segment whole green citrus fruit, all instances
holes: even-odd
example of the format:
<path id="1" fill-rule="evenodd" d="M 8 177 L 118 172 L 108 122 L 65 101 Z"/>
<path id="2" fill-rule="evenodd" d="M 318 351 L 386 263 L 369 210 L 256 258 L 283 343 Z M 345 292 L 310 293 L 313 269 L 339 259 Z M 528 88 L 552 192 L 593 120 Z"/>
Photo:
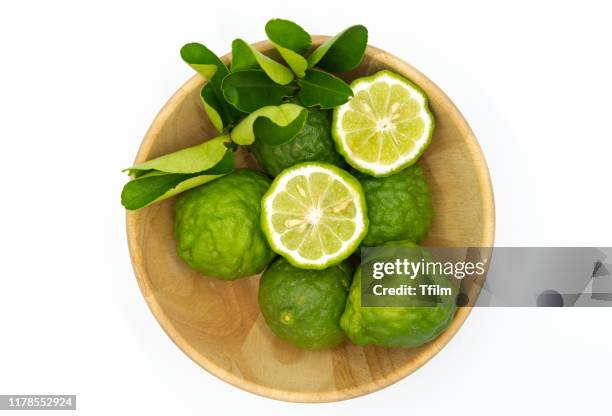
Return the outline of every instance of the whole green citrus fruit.
<path id="1" fill-rule="evenodd" d="M 356 176 L 363 188 L 368 209 L 369 227 L 368 233 L 362 242 L 364 246 L 377 246 L 389 241 L 408 240 L 418 243 L 422 240 L 429 230 L 433 215 L 432 201 L 430 191 L 420 166 L 414 165 L 392 175 L 377 178 L 362 174 Z"/>
<path id="2" fill-rule="evenodd" d="M 256 140 L 250 148 L 259 163 L 269 175 L 273 177 L 277 175 L 283 170 L 301 162 L 312 161 L 325 162 L 339 166 L 346 166 L 344 159 L 336 152 L 333 140 L 331 136 L 331 120 L 328 112 L 316 109 L 309 108 L 306 122 L 301 132 L 288 142 L 274 146 L 265 144 L 260 140 Z"/>
<path id="3" fill-rule="evenodd" d="M 261 198 L 270 185 L 270 180 L 260 173 L 250 169 L 241 169 L 185 193 L 181 195 L 175 205 L 175 219 L 174 230 L 177 246 L 177 253 L 188 265 L 208 276 L 229 280 L 252 275 L 261 272 L 274 256 L 260 227 Z"/>
<path id="4" fill-rule="evenodd" d="M 277 336 L 297 346 L 308 349 L 318 349 L 336 346 L 344 340 L 345 336 L 339 325 L 339 321 L 344 309 L 351 278 L 351 270 L 346 262 L 323 270 L 303 270 L 290 265 L 284 258 L 280 258 L 265 271 L 260 281 L 259 292 L 259 305 L 267 324 Z"/>
<path id="5" fill-rule="evenodd" d="M 451 295 L 423 296 L 418 290 L 412 295 L 402 295 L 402 306 L 384 306 L 395 300 L 378 296 L 373 300 L 373 295 L 367 291 L 373 283 L 372 277 L 362 276 L 364 269 L 362 265 L 355 273 L 344 313 L 341 318 L 340 325 L 352 342 L 359 345 L 376 345 L 388 347 L 416 347 L 437 338 L 451 323 L 456 309 L 457 286 L 451 278 L 443 275 L 419 273 L 414 280 L 407 280 L 405 275 L 387 275 L 382 279 L 391 279 L 391 283 L 385 283 L 385 287 L 397 287 L 408 282 L 417 289 L 421 285 L 438 285 L 443 288 L 450 288 Z M 407 241 L 388 244 L 412 248 L 408 251 L 411 261 L 417 262 L 422 258 L 428 258 L 429 253 L 425 250 Z M 365 289 L 371 303 L 364 303 L 370 306 L 362 306 L 362 293 Z"/>

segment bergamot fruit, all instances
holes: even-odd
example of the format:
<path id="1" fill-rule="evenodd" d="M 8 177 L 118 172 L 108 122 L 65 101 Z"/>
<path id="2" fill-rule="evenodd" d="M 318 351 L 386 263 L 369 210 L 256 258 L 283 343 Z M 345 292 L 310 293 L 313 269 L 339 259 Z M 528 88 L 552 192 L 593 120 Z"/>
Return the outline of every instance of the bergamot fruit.
<path id="1" fill-rule="evenodd" d="M 356 176 L 363 188 L 368 208 L 369 230 L 362 244 L 373 247 L 389 241 L 409 240 L 418 243 L 422 240 L 429 230 L 432 221 L 433 213 L 431 193 L 423 174 L 423 169 L 416 164 L 390 176 L 377 178 L 362 174 Z"/>
<path id="2" fill-rule="evenodd" d="M 430 296 L 422 296 L 419 291 L 412 295 L 402 295 L 402 306 L 385 306 L 385 302 L 392 302 L 380 296 L 374 296 L 368 291 L 371 286 L 380 282 L 362 274 L 366 270 L 363 263 L 355 273 L 340 325 L 352 342 L 359 345 L 375 345 L 389 347 L 416 347 L 437 338 L 452 322 L 456 308 L 457 287 L 452 278 L 439 274 L 427 274 L 421 273 L 412 280 L 403 275 L 388 275 L 383 278 L 386 287 L 396 287 L 407 282 L 416 289 L 421 285 L 436 285 L 450 289 L 450 295 Z M 405 256 L 409 256 L 411 261 L 416 262 L 430 258 L 430 254 L 425 250 L 409 242 L 394 242 L 388 244 L 409 248 L 398 252 Z M 365 304 L 377 306 L 362 306 L 362 293 L 366 293 L 370 302 Z"/>
<path id="3" fill-rule="evenodd" d="M 349 257 L 359 245 L 367 232 L 368 224 L 365 200 L 361 186 L 357 180 L 347 172 L 330 164 L 314 162 L 306 162 L 287 169 L 277 176 L 262 200 L 262 215 L 261 222 L 264 233 L 273 250 L 284 257 L 294 266 L 309 269 L 324 269 Z"/>
<path id="4" fill-rule="evenodd" d="M 430 142 L 434 128 L 434 118 L 429 109 L 427 97 L 419 87 L 408 80 L 390 71 L 384 70 L 373 75 L 356 79 L 351 85 L 354 95 L 350 101 L 334 109 L 332 135 L 339 151 L 351 166 L 360 171 L 375 176 L 386 176 L 396 172 L 414 163 L 426 149 Z"/>
<path id="5" fill-rule="evenodd" d="M 340 318 L 344 310 L 351 279 L 351 269 L 346 262 L 323 270 L 307 270 L 296 268 L 281 257 L 265 271 L 260 281 L 259 292 L 259 305 L 266 322 L 272 331 L 280 338 L 302 348 L 315 349 L 334 347 L 346 338 L 339 324 Z"/>
<path id="6" fill-rule="evenodd" d="M 346 165 L 344 159 L 336 152 L 330 129 L 331 121 L 329 112 L 313 108 L 309 108 L 307 119 L 303 128 L 295 137 L 288 142 L 278 145 L 269 145 L 260 140 L 255 140 L 250 149 L 262 168 L 272 177 L 276 176 L 283 170 L 301 162 L 314 161 L 325 162 L 342 167 Z"/>
<path id="7" fill-rule="evenodd" d="M 188 265 L 208 276 L 229 280 L 260 273 L 274 256 L 260 228 L 261 198 L 270 186 L 270 180 L 260 173 L 249 169 L 242 169 L 182 194 L 176 202 L 174 231 L 177 245 L 177 253 Z"/>

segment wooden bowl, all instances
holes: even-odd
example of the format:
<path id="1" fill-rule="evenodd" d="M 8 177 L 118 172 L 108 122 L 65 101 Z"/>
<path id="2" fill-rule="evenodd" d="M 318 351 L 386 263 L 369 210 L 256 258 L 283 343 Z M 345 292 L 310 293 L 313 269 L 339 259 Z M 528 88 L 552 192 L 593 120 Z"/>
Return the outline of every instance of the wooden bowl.
<path id="1" fill-rule="evenodd" d="M 303 402 L 327 402 L 351 398 L 381 389 L 407 376 L 432 358 L 456 334 L 472 308 L 460 308 L 448 330 L 435 340 L 418 348 L 400 348 L 360 347 L 347 342 L 333 349 L 312 352 L 297 348 L 277 338 L 267 327 L 259 311 L 257 299 L 259 275 L 230 282 L 206 277 L 188 267 L 176 254 L 173 232 L 173 198 L 127 214 L 127 233 L 132 263 L 141 291 L 158 322 L 176 345 L 201 367 L 228 383 L 256 394 L 280 400 Z M 425 170 L 432 192 L 436 218 L 424 244 L 430 246 L 493 246 L 495 220 L 492 188 L 486 163 L 472 131 L 454 104 L 435 84 L 410 65 L 377 48 L 368 47 L 362 64 L 343 78 L 348 80 L 384 69 L 392 70 L 415 82 L 427 93 L 437 123 L 432 142 L 420 161 Z M 204 81 L 196 74 L 180 88 L 162 109 L 147 132 L 136 158 L 137 163 L 201 142 L 216 135 L 202 108 L 198 94 Z M 269 41 L 254 44 L 262 52 L 277 57 Z M 240 165 L 256 166 L 246 151 L 239 154 Z M 312 40 L 316 46 L 327 38 L 318 36 Z M 231 56 L 227 55 L 222 58 L 228 63 Z"/>

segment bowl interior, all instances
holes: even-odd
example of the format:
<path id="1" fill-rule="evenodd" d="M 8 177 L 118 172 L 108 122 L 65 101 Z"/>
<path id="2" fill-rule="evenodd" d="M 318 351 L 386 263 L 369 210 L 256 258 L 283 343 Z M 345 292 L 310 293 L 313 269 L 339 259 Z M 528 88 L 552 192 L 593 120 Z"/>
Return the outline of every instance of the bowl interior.
<path id="1" fill-rule="evenodd" d="M 267 327 L 259 311 L 257 297 L 259 276 L 228 282 L 206 277 L 188 267 L 176 254 L 173 233 L 173 210 L 174 198 L 127 214 L 127 231 L 133 265 L 142 293 L 158 321 L 173 341 L 195 362 L 221 379 L 254 393 L 281 400 L 312 402 L 340 400 L 378 390 L 408 375 L 437 353 L 454 335 L 470 312 L 470 308 L 460 308 L 450 328 L 436 340 L 418 348 L 400 348 L 360 347 L 347 342 L 334 349 L 313 352 L 299 349 L 275 337 Z M 430 246 L 492 246 L 494 233 L 494 205 L 488 170 L 479 147 L 468 125 L 453 104 L 439 88 L 410 65 L 376 48 L 368 47 L 363 63 L 355 70 L 342 77 L 348 80 L 384 69 L 390 69 L 410 79 L 426 91 L 436 120 L 436 127 L 431 145 L 420 160 L 432 190 L 435 218 L 430 232 L 424 244 Z M 204 112 L 199 99 L 199 91 L 203 81 L 197 74 L 178 90 L 161 111 L 148 131 L 135 162 L 141 162 L 203 141 L 216 135 Z M 256 167 L 255 162 L 247 152 L 241 151 L 238 158 L 241 166 Z M 273 47 L 266 41 L 255 45 L 261 51 L 274 55 Z M 326 38 L 315 36 L 313 44 L 318 44 Z"/>

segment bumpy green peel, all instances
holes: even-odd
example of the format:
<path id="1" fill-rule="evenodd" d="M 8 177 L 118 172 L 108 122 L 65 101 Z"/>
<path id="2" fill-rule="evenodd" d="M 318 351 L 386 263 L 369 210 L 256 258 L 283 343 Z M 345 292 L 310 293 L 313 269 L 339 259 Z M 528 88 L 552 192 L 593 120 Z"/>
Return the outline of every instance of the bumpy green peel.
<path id="1" fill-rule="evenodd" d="M 417 347 L 438 337 L 452 322 L 456 308 L 455 298 L 457 293 L 457 288 L 452 280 L 446 276 L 434 275 L 421 275 L 417 277 L 419 284 L 437 284 L 443 287 L 451 288 L 452 296 L 441 296 L 437 301 L 436 306 L 385 307 L 386 306 L 368 307 L 362 306 L 361 290 L 362 274 L 361 266 L 355 274 L 351 287 L 345 310 L 340 321 L 340 325 L 352 342 L 359 345 L 375 345 L 389 347 Z M 413 305 L 423 304 L 422 297 L 416 295 L 409 300 Z M 410 242 L 396 242 L 388 244 L 412 247 L 418 247 Z"/>
<path id="2" fill-rule="evenodd" d="M 346 338 L 338 323 L 343 311 L 350 284 L 351 270 L 347 263 L 342 263 L 324 270 L 303 270 L 290 265 L 285 259 L 280 258 L 268 268 L 261 278 L 259 292 L 259 304 L 263 315 L 270 329 L 279 337 L 297 346 L 308 349 L 330 348 L 339 344 Z"/>
<path id="3" fill-rule="evenodd" d="M 261 272 L 274 256 L 260 227 L 261 198 L 270 185 L 270 180 L 258 172 L 248 169 L 241 169 L 231 174 L 182 194 L 175 205 L 175 224 L 174 228 L 178 255 L 190 266 L 208 276 L 229 280 L 252 275 Z"/>
<path id="4" fill-rule="evenodd" d="M 431 194 L 423 173 L 421 166 L 414 165 L 390 176 L 377 178 L 362 174 L 356 175 L 364 190 L 370 223 L 368 234 L 364 239 L 362 245 L 373 247 L 389 241 L 408 240 L 418 243 L 424 238 L 430 228 L 433 216 L 433 211 Z"/>
<path id="5" fill-rule="evenodd" d="M 315 109 L 308 109 L 308 117 L 302 130 L 290 141 L 276 146 L 269 145 L 260 140 L 256 140 L 251 149 L 258 162 L 270 176 L 276 176 L 283 170 L 302 162 L 313 161 L 327 162 L 342 167 L 347 166 L 344 160 L 335 150 L 333 140 L 330 133 L 330 118 L 328 112 Z"/>

